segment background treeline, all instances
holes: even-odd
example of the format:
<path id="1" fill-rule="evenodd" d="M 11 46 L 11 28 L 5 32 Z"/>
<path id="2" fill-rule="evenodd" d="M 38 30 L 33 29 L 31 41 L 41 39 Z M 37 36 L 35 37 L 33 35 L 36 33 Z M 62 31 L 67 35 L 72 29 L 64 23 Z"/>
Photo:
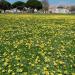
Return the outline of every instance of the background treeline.
<path id="1" fill-rule="evenodd" d="M 0 12 L 4 11 L 5 14 L 6 10 L 16 9 L 16 13 L 17 11 L 18 10 L 24 12 L 24 11 L 28 11 L 34 13 L 35 8 L 37 11 L 38 11 L 42 9 L 43 13 L 48 13 L 49 9 L 50 9 L 50 5 L 48 4 L 48 0 L 39 0 L 41 1 L 37 0 L 27 0 L 27 2 L 17 1 L 13 3 L 11 3 L 6 0 L 0 0 Z M 73 6 L 70 6 L 66 7 L 66 10 L 67 9 L 71 12 L 75 13 L 75 6 L 71 5 Z M 64 7 L 61 9 L 65 8 L 65 7 Z"/>
<path id="2" fill-rule="evenodd" d="M 48 10 L 48 5 L 45 1 L 45 0 L 44 1 L 34 0 L 29 0 L 26 2 L 19 1 L 12 3 L 11 3 L 6 0 L 0 0 L 0 10 L 4 10 L 2 11 L 6 12 L 4 11 L 16 8 L 21 11 L 24 11 L 28 8 L 32 9 L 32 11 L 33 13 L 35 8 L 36 9 L 38 10 L 43 9 L 43 5 L 44 3 L 44 7 L 45 9 L 43 10 Z M 46 6 L 46 7 L 45 8 L 45 6 Z"/>

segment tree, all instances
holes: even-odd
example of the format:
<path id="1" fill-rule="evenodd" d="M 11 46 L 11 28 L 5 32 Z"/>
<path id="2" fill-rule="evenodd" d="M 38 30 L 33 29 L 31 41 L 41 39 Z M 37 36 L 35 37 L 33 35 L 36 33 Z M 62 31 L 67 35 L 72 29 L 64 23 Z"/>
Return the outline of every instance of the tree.
<path id="1" fill-rule="evenodd" d="M 26 7 L 32 9 L 33 9 L 33 13 L 34 11 L 34 9 L 39 9 L 37 10 L 42 9 L 42 3 L 40 1 L 36 0 L 28 0 L 26 4 Z"/>
<path id="2" fill-rule="evenodd" d="M 21 1 L 18 1 L 12 4 L 13 9 L 14 8 L 16 8 L 20 10 L 23 10 L 24 6 L 25 8 L 25 3 Z"/>
<path id="3" fill-rule="evenodd" d="M 48 12 L 49 7 L 48 0 L 42 0 L 43 9 L 44 13 Z"/>
<path id="4" fill-rule="evenodd" d="M 59 6 L 56 8 L 62 9 L 66 7 L 63 6 Z"/>
<path id="5" fill-rule="evenodd" d="M 72 6 L 69 8 L 72 13 L 75 13 L 75 6 Z"/>
<path id="6" fill-rule="evenodd" d="M 0 9 L 3 10 L 4 10 L 4 12 L 8 9 L 12 8 L 11 7 L 11 5 L 8 1 L 4 0 L 0 0 Z"/>

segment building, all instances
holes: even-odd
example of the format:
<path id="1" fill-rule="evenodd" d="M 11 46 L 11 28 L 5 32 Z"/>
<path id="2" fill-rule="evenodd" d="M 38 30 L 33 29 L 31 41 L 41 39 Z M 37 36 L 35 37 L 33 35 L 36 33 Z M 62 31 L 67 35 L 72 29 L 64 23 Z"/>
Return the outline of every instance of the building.
<path id="1" fill-rule="evenodd" d="M 61 14 L 66 13 L 64 14 L 69 13 L 70 13 L 69 9 L 66 8 L 61 6 L 55 7 L 57 6 L 52 6 L 54 7 L 50 7 L 49 10 L 50 13 L 63 13 Z"/>

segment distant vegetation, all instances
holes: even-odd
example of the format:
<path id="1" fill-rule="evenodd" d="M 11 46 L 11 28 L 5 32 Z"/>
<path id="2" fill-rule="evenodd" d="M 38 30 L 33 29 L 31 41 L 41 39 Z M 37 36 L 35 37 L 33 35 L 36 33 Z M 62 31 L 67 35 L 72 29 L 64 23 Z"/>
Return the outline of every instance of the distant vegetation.
<path id="1" fill-rule="evenodd" d="M 6 0 L 0 0 L 0 12 L 3 11 L 4 11 L 5 14 L 6 10 L 15 9 L 16 9 L 16 12 L 18 10 L 24 12 L 24 11 L 28 11 L 28 10 L 33 13 L 34 13 L 35 8 L 37 11 L 38 11 L 42 9 L 43 14 L 44 13 L 48 13 L 49 11 L 50 6 L 47 0 L 41 0 L 43 1 L 35 0 L 27 0 L 27 2 L 17 1 L 13 3 L 13 4 L 9 2 Z M 62 12 L 62 9 L 66 9 L 65 8 L 69 10 L 69 12 L 74 13 L 75 13 L 75 6 L 65 6 L 67 7 L 63 6 L 58 6 L 56 9 L 58 8 L 59 9 L 60 7 Z M 60 11 L 60 10 L 58 11 L 59 13 Z M 52 12 L 52 11 L 51 10 L 51 12 Z"/>
<path id="2" fill-rule="evenodd" d="M 26 3 L 21 1 L 18 1 L 12 4 L 5 0 L 1 0 L 0 3 L 0 9 L 3 10 L 4 10 L 4 12 L 9 9 L 16 8 L 20 10 L 23 10 L 25 6 L 26 7 L 32 9 L 38 9 L 36 10 L 42 9 L 42 2 L 37 0 L 28 0 Z"/>
<path id="3" fill-rule="evenodd" d="M 1 0 L 0 3 L 0 9 L 3 10 L 4 10 L 4 13 L 7 9 L 11 9 L 11 3 L 9 3 L 9 2 L 5 0 Z"/>

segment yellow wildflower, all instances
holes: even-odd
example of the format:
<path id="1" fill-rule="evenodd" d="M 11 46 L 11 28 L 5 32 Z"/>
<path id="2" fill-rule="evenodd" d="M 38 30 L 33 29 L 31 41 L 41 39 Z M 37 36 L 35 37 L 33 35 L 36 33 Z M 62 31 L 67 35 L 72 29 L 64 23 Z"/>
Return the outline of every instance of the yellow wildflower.
<path id="1" fill-rule="evenodd" d="M 72 75 L 75 75 L 75 73 L 72 73 Z"/>
<path id="2" fill-rule="evenodd" d="M 50 73 L 50 75 L 54 75 L 54 73 Z"/>
<path id="3" fill-rule="evenodd" d="M 63 74 L 59 74 L 57 75 L 61 75 Z"/>
<path id="4" fill-rule="evenodd" d="M 27 75 L 27 72 L 24 72 L 23 75 Z"/>
<path id="5" fill-rule="evenodd" d="M 23 69 L 22 68 L 18 68 L 17 71 L 18 72 L 23 72 Z"/>
<path id="6" fill-rule="evenodd" d="M 9 64 L 6 62 L 4 62 L 4 66 L 7 66 Z"/>
<path id="7" fill-rule="evenodd" d="M 36 65 L 32 64 L 30 65 L 33 67 Z"/>
<path id="8" fill-rule="evenodd" d="M 45 75 L 49 75 L 49 71 L 45 71 Z"/>
<path id="9" fill-rule="evenodd" d="M 13 75 L 15 75 L 14 71 L 12 74 Z"/>
<path id="10" fill-rule="evenodd" d="M 13 71 L 10 69 L 8 69 L 8 73 L 11 73 Z"/>
<path id="11" fill-rule="evenodd" d="M 3 72 L 3 73 L 7 71 L 5 69 L 1 71 Z"/>

